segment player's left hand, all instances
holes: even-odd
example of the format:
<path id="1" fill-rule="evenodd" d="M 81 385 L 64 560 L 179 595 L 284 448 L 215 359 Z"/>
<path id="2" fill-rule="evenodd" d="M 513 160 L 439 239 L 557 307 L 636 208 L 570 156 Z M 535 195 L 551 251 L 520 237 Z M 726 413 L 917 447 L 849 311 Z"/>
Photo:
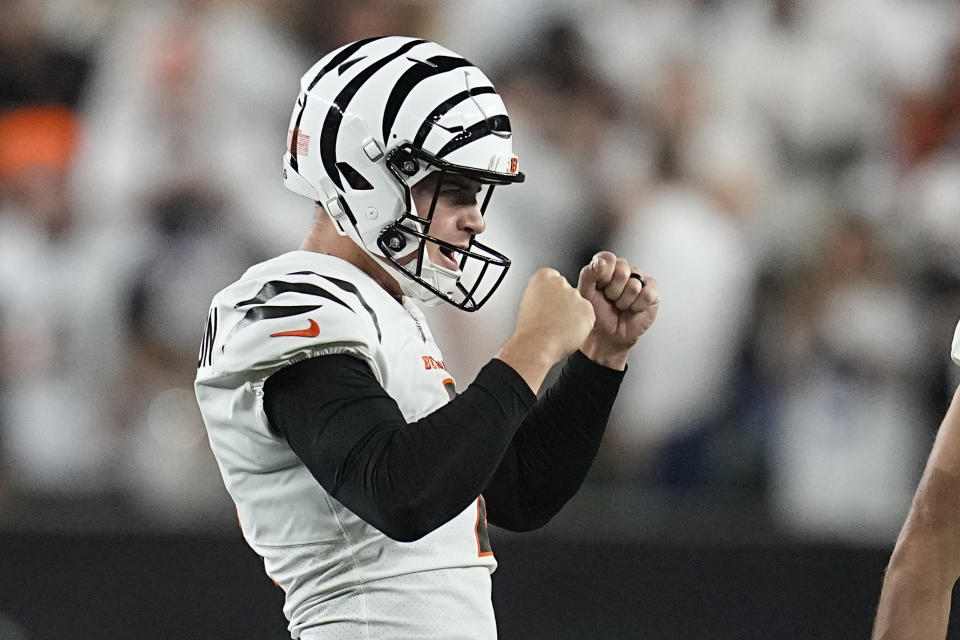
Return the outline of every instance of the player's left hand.
<path id="1" fill-rule="evenodd" d="M 593 305 L 596 321 L 581 350 L 589 357 L 600 364 L 623 370 L 630 349 L 655 321 L 660 305 L 660 299 L 656 280 L 607 250 L 595 255 L 592 261 L 581 269 L 578 284 L 578 292 Z"/>

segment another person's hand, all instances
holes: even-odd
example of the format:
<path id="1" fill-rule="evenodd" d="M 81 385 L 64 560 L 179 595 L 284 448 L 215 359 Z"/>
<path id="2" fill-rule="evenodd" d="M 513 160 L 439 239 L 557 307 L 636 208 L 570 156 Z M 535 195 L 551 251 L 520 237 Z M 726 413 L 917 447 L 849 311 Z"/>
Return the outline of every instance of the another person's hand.
<path id="1" fill-rule="evenodd" d="M 660 299 L 656 279 L 643 273 L 625 259 L 607 251 L 602 251 L 594 256 L 593 260 L 580 271 L 578 290 L 582 297 L 592 304 L 596 318 L 594 327 L 580 348 L 585 354 L 598 363 L 614 368 L 624 369 L 630 349 L 642 334 L 648 330 L 655 320 L 660 306 Z"/>
<path id="2" fill-rule="evenodd" d="M 947 634 L 954 587 L 960 577 L 960 503 L 956 498 L 960 491 L 960 389 L 958 387 L 939 429 L 905 522 L 898 537 L 885 574 L 872 636 L 873 640 L 942 640 Z M 951 358 L 960 366 L 960 324 L 957 325 L 951 348 Z"/>

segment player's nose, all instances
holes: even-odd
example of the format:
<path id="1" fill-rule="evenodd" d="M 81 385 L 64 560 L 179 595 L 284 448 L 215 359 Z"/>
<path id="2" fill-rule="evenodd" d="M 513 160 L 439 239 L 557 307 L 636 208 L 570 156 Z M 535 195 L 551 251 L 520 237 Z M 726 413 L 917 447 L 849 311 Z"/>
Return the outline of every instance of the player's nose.
<path id="1" fill-rule="evenodd" d="M 473 235 L 482 233 L 485 229 L 485 221 L 480 209 L 480 205 L 478 203 L 471 206 L 463 208 L 458 223 L 458 229 L 468 232 Z"/>

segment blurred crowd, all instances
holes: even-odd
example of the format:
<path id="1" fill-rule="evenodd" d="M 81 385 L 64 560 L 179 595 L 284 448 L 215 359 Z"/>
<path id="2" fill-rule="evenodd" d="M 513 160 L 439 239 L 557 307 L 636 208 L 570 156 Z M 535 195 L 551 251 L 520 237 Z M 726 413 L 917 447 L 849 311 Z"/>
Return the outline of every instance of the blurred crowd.
<path id="1" fill-rule="evenodd" d="M 300 75 L 325 51 L 367 35 L 393 33 L 434 38 L 487 70 L 508 104 L 526 185 L 497 190 L 490 207 L 485 241 L 515 260 L 501 292 L 478 315 L 440 308 L 428 312 L 448 366 L 464 387 L 512 330 L 517 302 L 528 276 L 540 266 L 555 266 L 572 280 L 597 249 L 612 249 L 658 278 L 664 303 L 657 323 L 637 347 L 588 490 L 590 496 L 641 496 L 653 515 L 659 507 L 723 510 L 792 537 L 890 545 L 903 519 L 934 431 L 957 381 L 947 350 L 960 309 L 960 9 L 953 0 L 444 0 L 245 0 L 2 0 L 0 28 L 0 527 L 140 526 L 216 529 L 231 526 L 232 508 L 209 450 L 191 387 L 209 298 L 256 261 L 296 248 L 312 217 L 311 204 L 282 189 L 279 161 Z"/>

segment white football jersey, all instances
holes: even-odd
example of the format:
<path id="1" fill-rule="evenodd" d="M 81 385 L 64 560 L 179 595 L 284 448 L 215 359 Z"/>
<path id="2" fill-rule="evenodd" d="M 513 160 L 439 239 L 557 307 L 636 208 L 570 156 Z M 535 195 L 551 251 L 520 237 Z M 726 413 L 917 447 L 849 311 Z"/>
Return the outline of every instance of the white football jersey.
<path id="1" fill-rule="evenodd" d="M 245 539 L 264 560 L 266 572 L 287 594 L 284 609 L 293 638 L 433 638 L 475 640 L 497 637 L 490 595 L 490 575 L 497 565 L 489 546 L 482 497 L 441 527 L 412 543 L 395 542 L 358 517 L 324 490 L 282 437 L 272 434 L 262 404 L 264 380 L 290 363 L 326 354 L 350 354 L 365 361 L 388 394 L 396 400 L 407 422 L 416 421 L 451 400 L 456 389 L 420 310 L 406 298 L 402 305 L 365 273 L 341 259 L 308 251 L 293 251 L 250 268 L 239 280 L 214 296 L 199 357 L 196 394 L 225 485 L 234 500 Z"/>

